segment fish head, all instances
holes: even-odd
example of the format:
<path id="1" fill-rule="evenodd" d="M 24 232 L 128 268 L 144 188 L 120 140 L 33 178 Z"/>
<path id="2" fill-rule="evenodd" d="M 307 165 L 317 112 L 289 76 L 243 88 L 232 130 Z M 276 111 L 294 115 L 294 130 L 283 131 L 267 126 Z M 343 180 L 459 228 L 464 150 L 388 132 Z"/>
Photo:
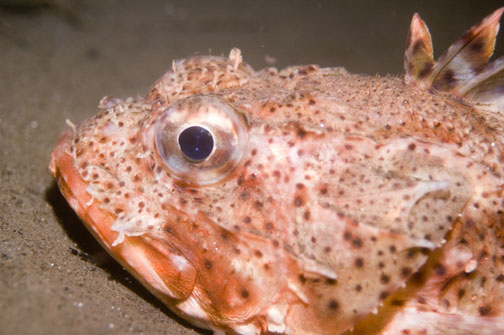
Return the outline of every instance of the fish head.
<path id="1" fill-rule="evenodd" d="M 257 72 L 243 61 L 239 49 L 233 49 L 228 57 L 200 56 L 180 60 L 152 86 L 144 99 L 103 97 L 98 114 L 61 136 L 49 166 L 67 200 L 93 234 L 116 259 L 170 308 L 198 326 L 243 334 L 259 334 L 267 331 L 306 334 L 332 334 L 347 331 L 376 310 L 421 268 L 434 250 L 441 249 L 470 201 L 475 200 L 475 189 L 493 189 L 497 181 L 472 156 L 461 154 L 473 144 L 461 144 L 464 132 L 477 126 L 463 118 L 459 122 L 451 119 L 452 114 L 469 115 L 471 109 L 443 96 L 404 86 L 399 77 L 371 78 L 348 74 L 344 69 L 295 66 L 279 71 L 271 67 Z M 418 108 L 431 108 L 447 115 L 447 122 L 436 122 L 435 112 L 418 113 Z M 468 253 L 456 254 L 467 262 Z"/>

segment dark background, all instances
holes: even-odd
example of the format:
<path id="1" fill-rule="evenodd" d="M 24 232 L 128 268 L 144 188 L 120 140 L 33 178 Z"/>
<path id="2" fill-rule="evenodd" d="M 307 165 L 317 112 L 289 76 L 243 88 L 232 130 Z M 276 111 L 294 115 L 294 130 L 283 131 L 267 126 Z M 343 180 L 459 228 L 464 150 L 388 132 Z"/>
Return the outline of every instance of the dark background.
<path id="1" fill-rule="evenodd" d="M 467 29 L 501 5 L 502 1 L 188 1 L 144 1 L 0 0 L 0 334 L 193 334 L 197 332 L 173 316 L 108 257 L 83 227 L 62 198 L 47 170 L 50 153 L 60 133 L 66 128 L 65 118 L 78 123 L 96 113 L 97 102 L 104 94 L 122 97 L 143 95 L 152 83 L 170 67 L 172 59 L 198 54 L 227 55 L 232 46 L 241 48 L 245 60 L 257 69 L 267 66 L 266 59 L 276 59 L 274 66 L 314 63 L 323 66 L 343 66 L 351 72 L 373 75 L 391 73 L 397 75 L 402 73 L 404 43 L 412 14 L 418 11 L 431 29 L 436 57 Z M 501 36 L 497 54 L 503 56 L 504 44 Z"/>

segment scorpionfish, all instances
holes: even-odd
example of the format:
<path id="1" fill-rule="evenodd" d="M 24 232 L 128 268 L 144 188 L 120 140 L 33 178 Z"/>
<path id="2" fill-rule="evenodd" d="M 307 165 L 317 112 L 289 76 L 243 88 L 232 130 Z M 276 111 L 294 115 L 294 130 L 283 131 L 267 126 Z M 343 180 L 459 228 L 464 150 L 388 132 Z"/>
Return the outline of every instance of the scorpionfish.
<path id="1" fill-rule="evenodd" d="M 417 13 L 413 16 L 406 44 L 404 77 L 352 75 L 342 68 L 321 68 L 315 65 L 294 66 L 279 70 L 272 67 L 257 71 L 243 61 L 240 49 L 232 49 L 228 57 L 198 56 L 178 60 L 150 89 L 144 98 L 102 98 L 97 115 L 64 133 L 52 154 L 50 169 L 67 201 L 105 249 L 169 308 L 198 327 L 212 330 L 217 334 L 289 334 L 496 335 L 504 332 L 504 57 L 490 62 L 504 6 L 470 29 L 435 61 L 429 29 Z"/>

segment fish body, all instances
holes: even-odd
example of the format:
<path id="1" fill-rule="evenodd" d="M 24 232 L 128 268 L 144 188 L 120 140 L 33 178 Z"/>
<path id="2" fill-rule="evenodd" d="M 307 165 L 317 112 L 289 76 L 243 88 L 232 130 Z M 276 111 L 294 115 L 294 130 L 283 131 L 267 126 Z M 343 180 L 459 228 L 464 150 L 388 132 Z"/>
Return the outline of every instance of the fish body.
<path id="1" fill-rule="evenodd" d="M 157 81 L 143 99 L 103 97 L 97 115 L 62 135 L 52 155 L 50 169 L 66 199 L 106 250 L 173 311 L 196 325 L 223 334 L 504 334 L 504 184 L 503 59 L 488 64 L 503 9 L 499 9 L 461 37 L 441 58 L 434 62 L 430 35 L 424 22 L 415 13 L 406 45 L 404 78 L 354 75 L 341 68 L 323 68 L 313 65 L 256 71 L 243 61 L 240 50 L 234 48 L 228 57 L 200 56 L 174 61 L 172 69 Z"/>

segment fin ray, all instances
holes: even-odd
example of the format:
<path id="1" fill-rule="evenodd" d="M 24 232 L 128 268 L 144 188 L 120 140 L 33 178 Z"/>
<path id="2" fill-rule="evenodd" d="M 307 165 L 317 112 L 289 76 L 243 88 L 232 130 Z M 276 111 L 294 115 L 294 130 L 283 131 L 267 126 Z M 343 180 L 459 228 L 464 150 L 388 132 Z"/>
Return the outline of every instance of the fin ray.
<path id="1" fill-rule="evenodd" d="M 408 84 L 413 83 L 417 79 L 421 79 L 426 77 L 430 74 L 435 63 L 433 56 L 433 51 L 431 35 L 426 24 L 420 17 L 418 13 L 415 13 L 412 20 L 407 40 L 407 45 L 405 53 L 405 67 L 406 73 L 405 80 Z"/>
<path id="2" fill-rule="evenodd" d="M 504 57 L 500 57 L 486 67 L 484 71 L 483 71 L 459 89 L 459 94 L 477 103 L 477 108 L 500 114 L 504 118 Z"/>
<path id="3" fill-rule="evenodd" d="M 485 18 L 478 24 L 474 26 L 465 33 L 442 54 L 436 62 L 433 58 L 431 36 L 426 25 L 417 13 L 414 14 L 410 27 L 405 54 L 405 83 L 414 86 L 426 89 L 433 89 L 437 91 L 446 91 L 475 103 L 478 108 L 499 113 L 504 113 L 504 58 L 500 58 L 490 64 L 488 62 L 494 51 L 496 37 L 499 30 L 499 21 L 504 12 L 504 7 L 501 7 Z"/>
<path id="4" fill-rule="evenodd" d="M 437 61 L 433 72 L 434 76 L 432 86 L 438 90 L 447 91 L 454 88 L 468 79 L 473 77 L 475 72 L 487 63 L 494 51 L 495 41 L 499 28 L 499 21 L 502 15 L 504 8 L 500 8 L 487 17 L 479 24 L 474 26 L 455 42 L 449 48 Z"/>

